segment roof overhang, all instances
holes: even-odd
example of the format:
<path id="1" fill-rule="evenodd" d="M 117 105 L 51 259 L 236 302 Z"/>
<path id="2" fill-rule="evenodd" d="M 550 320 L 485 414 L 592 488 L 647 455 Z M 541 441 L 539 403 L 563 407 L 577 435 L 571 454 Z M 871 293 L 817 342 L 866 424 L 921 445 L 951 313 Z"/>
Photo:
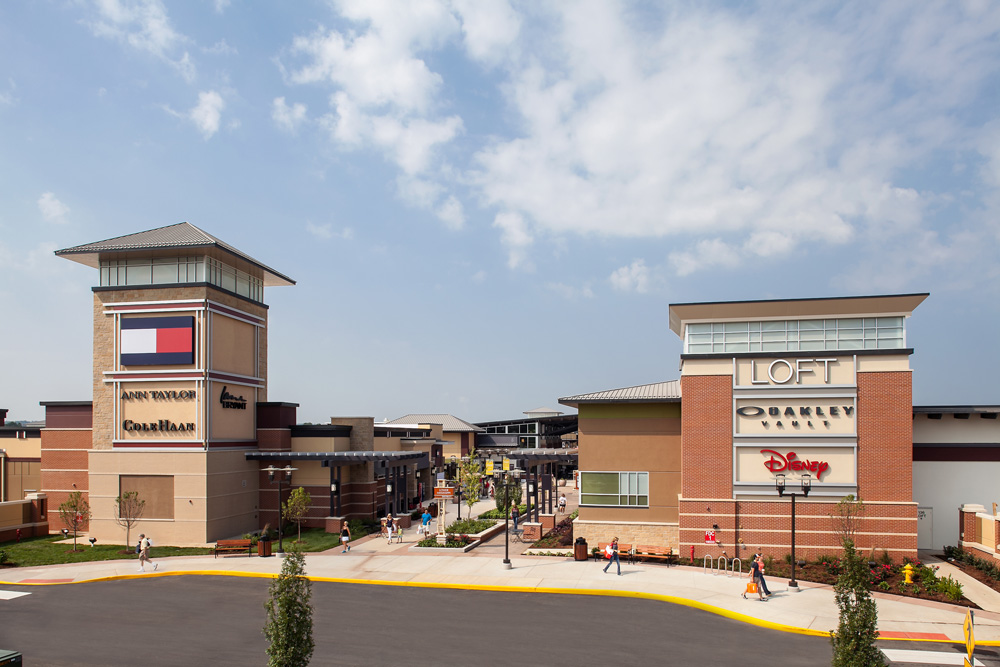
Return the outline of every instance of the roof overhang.
<path id="1" fill-rule="evenodd" d="M 768 300 L 688 303 L 673 304 L 669 305 L 669 327 L 677 335 L 683 337 L 683 327 L 686 323 L 755 320 L 768 320 L 886 316 L 908 316 L 928 297 L 929 293 L 910 294 Z"/>

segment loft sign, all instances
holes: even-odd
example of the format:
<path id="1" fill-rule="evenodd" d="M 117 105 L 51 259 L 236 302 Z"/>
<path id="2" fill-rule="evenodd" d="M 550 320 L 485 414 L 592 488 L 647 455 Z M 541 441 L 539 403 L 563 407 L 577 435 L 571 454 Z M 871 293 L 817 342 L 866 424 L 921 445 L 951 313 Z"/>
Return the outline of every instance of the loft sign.
<path id="1" fill-rule="evenodd" d="M 799 358 L 792 361 L 785 359 L 775 359 L 766 368 L 766 378 L 758 378 L 758 367 L 757 363 L 751 363 L 751 376 L 750 381 L 751 385 L 786 384 L 790 382 L 794 384 L 801 384 L 805 375 L 814 376 L 821 370 L 824 384 L 830 384 L 830 364 L 839 362 L 836 358 Z"/>
<path id="2" fill-rule="evenodd" d="M 234 396 L 227 391 L 227 387 L 224 386 L 220 396 L 220 403 L 223 408 L 245 410 L 247 409 L 247 400 L 242 396 Z"/>
<path id="3" fill-rule="evenodd" d="M 771 457 L 764 461 L 764 465 L 771 473 L 796 472 L 803 473 L 807 472 L 815 475 L 817 479 L 830 468 L 830 464 L 824 461 L 800 460 L 795 452 L 791 451 L 785 454 L 769 449 L 761 449 L 760 454 Z"/>

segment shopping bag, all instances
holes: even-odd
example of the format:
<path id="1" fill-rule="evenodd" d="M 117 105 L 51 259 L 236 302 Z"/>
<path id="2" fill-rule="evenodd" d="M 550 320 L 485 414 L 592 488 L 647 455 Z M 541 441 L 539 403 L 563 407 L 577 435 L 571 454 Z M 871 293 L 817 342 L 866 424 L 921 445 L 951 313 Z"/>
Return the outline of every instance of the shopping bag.
<path id="1" fill-rule="evenodd" d="M 748 594 L 757 594 L 757 585 L 753 582 L 748 582 L 745 593 Z"/>

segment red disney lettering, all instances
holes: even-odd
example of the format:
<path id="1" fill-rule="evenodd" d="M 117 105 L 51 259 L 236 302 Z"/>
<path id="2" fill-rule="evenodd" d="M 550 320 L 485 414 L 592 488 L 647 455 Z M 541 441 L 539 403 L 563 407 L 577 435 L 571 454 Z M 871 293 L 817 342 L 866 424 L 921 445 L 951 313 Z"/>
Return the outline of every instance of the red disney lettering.
<path id="1" fill-rule="evenodd" d="M 824 472 L 828 471 L 830 466 L 828 462 L 807 460 L 800 460 L 795 452 L 790 451 L 785 455 L 773 450 L 767 449 L 763 449 L 759 452 L 764 455 L 770 455 L 769 459 L 765 460 L 764 465 L 770 472 L 777 473 L 785 471 L 802 472 L 809 472 L 815 475 L 818 480 Z"/>

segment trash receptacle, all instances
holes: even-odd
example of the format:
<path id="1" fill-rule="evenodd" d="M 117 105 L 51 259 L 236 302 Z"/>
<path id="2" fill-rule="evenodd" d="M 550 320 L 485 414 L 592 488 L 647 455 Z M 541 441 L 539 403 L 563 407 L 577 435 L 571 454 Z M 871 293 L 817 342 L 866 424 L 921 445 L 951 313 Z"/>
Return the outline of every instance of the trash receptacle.
<path id="1" fill-rule="evenodd" d="M 586 541 L 583 537 L 577 537 L 574 543 L 574 561 L 587 561 L 589 557 L 588 549 L 588 545 Z"/>

